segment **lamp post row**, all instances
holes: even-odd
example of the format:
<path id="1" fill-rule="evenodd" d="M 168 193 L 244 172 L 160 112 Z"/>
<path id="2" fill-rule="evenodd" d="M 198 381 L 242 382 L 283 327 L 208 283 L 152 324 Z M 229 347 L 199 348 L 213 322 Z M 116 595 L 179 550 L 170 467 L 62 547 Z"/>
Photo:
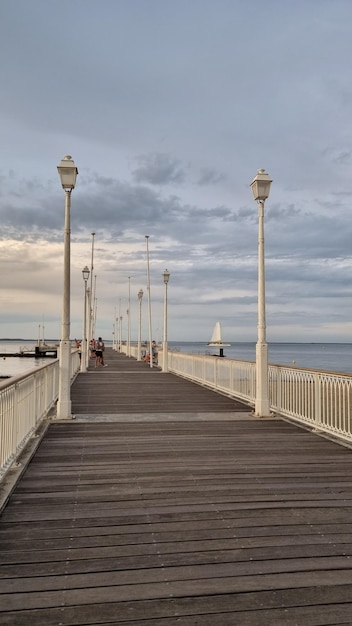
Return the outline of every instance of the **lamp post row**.
<path id="1" fill-rule="evenodd" d="M 61 336 L 59 354 L 59 388 L 57 408 L 57 419 L 63 419 L 72 418 L 70 389 L 71 383 L 70 305 L 70 221 L 71 193 L 75 187 L 78 170 L 71 156 L 67 154 L 61 161 L 57 168 L 65 194 L 64 251 L 64 268 Z M 258 314 L 256 356 L 256 388 L 255 415 L 259 417 L 269 417 L 270 413 L 268 369 L 268 347 L 266 338 L 264 229 L 264 204 L 269 195 L 272 181 L 264 169 L 259 169 L 251 184 L 253 196 L 258 205 Z M 91 272 L 87 266 L 82 271 L 84 283 L 84 306 L 83 329 L 81 361 L 81 371 L 86 371 L 88 360 L 87 329 L 87 298 L 90 311 L 89 324 L 92 319 L 92 285 L 94 236 L 92 232 L 92 247 Z M 167 291 L 170 274 L 166 269 L 162 274 L 165 288 L 164 293 L 163 363 L 162 372 L 168 372 L 167 315 Z M 145 236 L 147 248 L 147 282 L 149 313 L 150 366 L 153 367 L 151 328 L 151 316 L 148 236 Z M 139 323 L 137 359 L 141 361 L 141 316 L 143 292 L 141 289 L 138 294 L 139 306 Z M 130 357 L 130 277 L 129 280 L 128 339 L 128 349 Z M 88 294 L 87 283 L 91 275 L 91 285 Z M 122 324 L 122 319 L 120 315 L 120 328 Z"/>

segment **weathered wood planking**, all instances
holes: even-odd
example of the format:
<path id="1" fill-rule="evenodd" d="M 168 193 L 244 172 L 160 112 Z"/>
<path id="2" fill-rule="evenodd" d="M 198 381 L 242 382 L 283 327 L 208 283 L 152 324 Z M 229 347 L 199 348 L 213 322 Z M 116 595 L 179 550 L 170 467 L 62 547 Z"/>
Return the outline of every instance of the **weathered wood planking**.
<path id="1" fill-rule="evenodd" d="M 352 624 L 352 451 L 281 420 L 260 420 L 238 414 L 236 419 L 179 420 L 164 421 L 161 409 L 152 421 L 124 421 L 95 422 L 80 420 L 52 423 L 0 520 L 0 625 L 19 626 L 118 624 L 134 626 L 228 626 L 302 626 Z M 78 377 L 74 403 L 80 398 L 82 377 L 96 388 L 101 378 L 107 392 L 118 372 L 107 375 L 108 368 Z M 146 367 L 146 377 L 179 380 L 181 390 L 185 381 Z M 168 401 L 160 391 L 157 401 L 171 411 Z M 230 402 L 228 413 L 233 411 L 233 401 L 218 395 L 219 401 Z M 113 413 L 123 415 L 115 406 Z"/>

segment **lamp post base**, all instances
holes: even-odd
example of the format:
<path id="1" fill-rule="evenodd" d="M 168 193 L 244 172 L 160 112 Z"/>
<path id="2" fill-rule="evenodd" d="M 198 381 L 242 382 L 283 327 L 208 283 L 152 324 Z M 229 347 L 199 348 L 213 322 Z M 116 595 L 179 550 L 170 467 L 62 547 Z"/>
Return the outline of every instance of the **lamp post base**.
<path id="1" fill-rule="evenodd" d="M 70 393 L 71 389 L 71 342 L 68 340 L 62 340 L 60 343 L 59 376 L 59 396 L 57 406 L 57 412 L 56 419 L 72 419 L 71 397 Z"/>
<path id="2" fill-rule="evenodd" d="M 168 346 L 167 342 L 164 341 L 162 347 L 163 352 L 162 357 L 162 373 L 168 373 Z"/>
<path id="3" fill-rule="evenodd" d="M 66 402 L 62 402 L 58 401 L 57 406 L 57 413 L 55 418 L 54 419 L 58 420 L 69 419 L 73 419 L 74 417 L 71 412 L 72 410 L 72 406 L 71 401 Z"/>
<path id="4" fill-rule="evenodd" d="M 268 384 L 268 345 L 264 342 L 258 342 L 256 345 L 256 391 L 255 410 L 254 415 L 257 417 L 264 418 L 273 417 L 270 413 L 269 393 Z"/>
<path id="5" fill-rule="evenodd" d="M 81 355 L 80 372 L 87 372 L 87 350 L 88 352 L 87 340 L 83 339 L 81 345 L 82 350 L 81 351 Z"/>

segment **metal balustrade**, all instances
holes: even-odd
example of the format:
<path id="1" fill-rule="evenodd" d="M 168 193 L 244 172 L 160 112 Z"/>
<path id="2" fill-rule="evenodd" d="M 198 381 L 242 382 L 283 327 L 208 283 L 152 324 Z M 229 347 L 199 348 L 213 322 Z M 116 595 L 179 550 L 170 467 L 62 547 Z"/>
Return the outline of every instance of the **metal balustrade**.
<path id="1" fill-rule="evenodd" d="M 210 388 L 225 394 L 245 401 L 251 405 L 255 404 L 255 364 L 248 361 L 242 361 L 206 355 L 189 354 L 180 352 L 175 352 L 169 351 L 168 358 L 169 371 L 192 380 Z"/>
<path id="2" fill-rule="evenodd" d="M 333 435 L 348 441 L 352 441 L 352 379 L 350 375 L 297 368 L 289 366 L 268 365 L 270 407 L 273 412 L 300 422 L 310 427 Z M 234 398 L 242 400 L 254 407 L 256 388 L 256 367 L 254 362 L 242 361 L 214 356 L 168 351 L 168 368 L 170 372 L 186 378 Z M 137 357 L 137 347 L 131 347 L 131 355 Z M 162 350 L 159 350 L 159 363 L 162 359 Z"/>
<path id="3" fill-rule="evenodd" d="M 271 411 L 290 418 L 317 430 L 331 434 L 348 442 L 352 442 L 352 376 L 342 374 L 275 365 L 269 365 L 269 390 Z M 55 359 L 48 364 L 36 368 L 22 375 L 0 382 L 0 479 L 4 476 L 40 423 L 48 414 L 58 398 L 59 360 Z M 254 408 L 256 387 L 256 371 L 254 362 L 244 361 L 207 355 L 190 354 L 168 351 L 168 368 L 170 372 L 186 378 L 224 394 L 242 400 Z M 75 377 L 80 367 L 78 351 L 72 353 L 71 366 L 71 381 Z M 131 345 L 131 356 L 137 358 L 137 347 Z M 159 350 L 159 363 L 163 351 Z"/>
<path id="4" fill-rule="evenodd" d="M 27 442 L 34 433 L 42 420 L 46 417 L 58 398 L 59 380 L 59 359 L 55 359 L 44 365 L 38 367 L 18 376 L 7 379 L 0 383 L 0 481 L 18 456 Z M 75 377 L 80 367 L 78 351 L 73 351 L 71 362 L 71 381 Z"/>
<path id="5" fill-rule="evenodd" d="M 346 441 L 352 442 L 352 379 L 350 375 L 297 368 L 289 366 L 269 365 L 269 394 L 271 411 L 302 423 L 314 429 L 331 434 Z M 256 376 L 255 363 L 206 355 L 200 355 L 169 351 L 168 356 L 169 371 L 232 397 L 243 400 L 251 406 L 255 406 Z"/>

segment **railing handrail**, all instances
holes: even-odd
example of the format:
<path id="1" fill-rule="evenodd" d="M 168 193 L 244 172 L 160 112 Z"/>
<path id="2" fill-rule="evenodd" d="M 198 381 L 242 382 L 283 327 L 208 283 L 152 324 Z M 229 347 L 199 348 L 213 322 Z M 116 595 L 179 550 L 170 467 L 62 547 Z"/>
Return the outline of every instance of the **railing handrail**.
<path id="1" fill-rule="evenodd" d="M 51 359 L 50 363 L 37 366 L 21 374 L 2 381 L 0 385 L 0 479 L 2 479 L 8 470 L 18 457 L 28 440 L 35 432 L 39 425 L 47 416 L 58 398 L 59 380 L 59 358 Z M 74 349 L 72 353 L 71 364 L 71 380 L 76 376 L 80 365 L 78 350 Z"/>
<path id="2" fill-rule="evenodd" d="M 297 421 L 317 430 L 327 433 L 350 443 L 352 439 L 352 375 L 343 373 L 281 365 L 270 364 L 268 368 L 270 408 L 272 412 Z M 239 360 L 210 355 L 193 354 L 169 351 L 168 356 L 169 371 L 237 399 L 243 400 L 251 406 L 255 405 L 256 382 L 256 362 Z"/>
<path id="3" fill-rule="evenodd" d="M 352 439 L 352 375 L 320 370 L 270 364 L 268 369 L 269 383 L 270 407 L 273 412 L 296 420 L 317 430 L 331 434 L 350 443 Z M 0 477 L 5 474 L 41 421 L 45 418 L 58 397 L 59 359 L 54 359 L 50 363 L 39 366 L 17 376 L 6 379 L 0 383 Z M 184 377 L 227 395 L 244 401 L 250 406 L 254 406 L 256 389 L 256 371 L 255 362 L 238 360 L 209 355 L 199 355 L 173 351 L 168 352 L 168 368 L 170 372 Z M 79 369 L 78 351 L 73 350 L 71 375 L 73 379 Z M 136 350 L 131 345 L 131 355 L 136 356 Z"/>
<path id="4" fill-rule="evenodd" d="M 15 385 L 29 376 L 32 376 L 36 372 L 40 371 L 42 369 L 55 365 L 56 362 L 58 362 L 58 359 L 51 359 L 52 362 L 41 365 L 39 365 L 17 375 L 4 379 L 0 380 L 0 396 L 2 391 L 6 388 L 12 386 L 10 385 Z"/>

